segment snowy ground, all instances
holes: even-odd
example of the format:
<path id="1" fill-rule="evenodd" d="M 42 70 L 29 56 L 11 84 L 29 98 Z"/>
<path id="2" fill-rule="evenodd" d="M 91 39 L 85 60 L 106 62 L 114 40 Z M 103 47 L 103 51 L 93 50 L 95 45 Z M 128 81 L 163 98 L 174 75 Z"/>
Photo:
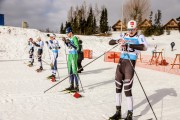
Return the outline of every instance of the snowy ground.
<path id="1" fill-rule="evenodd" d="M 115 92 L 114 77 L 116 66 L 116 64 L 112 63 L 103 62 L 103 57 L 86 67 L 84 72 L 80 76 L 85 92 L 80 93 L 85 97 L 77 99 L 68 94 L 66 94 L 59 92 L 69 85 L 68 79 L 44 94 L 43 92 L 54 84 L 57 84 L 47 80 L 46 76 L 51 75 L 50 66 L 44 63 L 44 71 L 41 73 L 34 72 L 38 67 L 37 59 L 34 67 L 30 68 L 26 66 L 28 54 L 27 39 L 30 37 L 36 38 L 40 35 L 44 41 L 49 39 L 45 35 L 36 30 L 32 30 L 8 27 L 0 27 L 1 34 L 0 35 L 0 77 L 0 120 L 105 120 L 104 116 L 111 116 L 115 111 Z M 135 68 L 156 114 L 159 120 L 180 120 L 180 114 L 179 116 L 180 106 L 179 100 L 180 92 L 180 76 L 137 67 Z M 153 41 L 151 37 L 147 38 L 150 48 L 148 51 L 142 54 L 151 54 L 151 50 L 153 49 L 153 44 L 158 44 L 160 50 L 166 47 L 166 56 L 174 58 L 175 54 L 179 52 L 178 47 L 180 44 L 180 35 L 176 30 L 170 35 L 164 35 L 159 37 L 155 37 Z M 138 115 L 140 114 L 143 116 L 135 118 L 135 120 L 144 120 L 150 118 L 154 118 L 153 114 L 147 102 L 141 87 L 138 82 L 137 77 L 135 77 L 133 88 L 134 106 L 134 115 Z M 108 45 L 109 38 L 89 36 L 79 36 L 83 41 L 84 49 L 92 49 L 95 58 L 112 47 Z M 61 48 L 58 60 L 58 69 L 60 77 L 60 80 L 67 76 L 67 68 L 64 44 L 60 40 Z M 125 96 L 123 96 L 122 110 L 123 116 L 126 116 L 127 107 Z M 43 60 L 49 63 L 49 57 L 47 49 L 45 45 L 44 51 Z M 174 52 L 170 51 L 170 43 L 172 39 L 176 44 Z M 83 66 L 92 60 L 86 58 L 83 62 Z M 119 36 L 114 32 L 113 37 Z M 11 29 L 11 34 L 8 33 L 8 29 Z M 114 49 L 118 51 L 118 48 Z"/>

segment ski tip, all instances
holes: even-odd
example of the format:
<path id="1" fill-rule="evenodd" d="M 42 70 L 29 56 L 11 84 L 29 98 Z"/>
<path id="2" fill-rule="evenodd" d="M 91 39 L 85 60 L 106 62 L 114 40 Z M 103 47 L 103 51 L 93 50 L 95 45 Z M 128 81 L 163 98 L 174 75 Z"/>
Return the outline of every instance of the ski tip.
<path id="1" fill-rule="evenodd" d="M 73 96 L 76 98 L 79 98 L 83 96 L 77 92 L 75 92 Z"/>
<path id="2" fill-rule="evenodd" d="M 57 82 L 56 81 L 55 77 L 52 77 L 51 81 L 53 82 Z"/>

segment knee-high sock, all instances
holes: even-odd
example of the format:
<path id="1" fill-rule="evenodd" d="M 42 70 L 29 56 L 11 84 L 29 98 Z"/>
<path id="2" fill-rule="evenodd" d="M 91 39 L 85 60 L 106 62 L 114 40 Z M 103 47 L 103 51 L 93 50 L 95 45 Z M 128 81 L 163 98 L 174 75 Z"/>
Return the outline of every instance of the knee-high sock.
<path id="1" fill-rule="evenodd" d="M 122 93 L 116 93 L 116 106 L 121 106 L 122 98 Z"/>
<path id="2" fill-rule="evenodd" d="M 42 66 L 42 61 L 39 61 L 39 64 L 41 68 Z"/>
<path id="3" fill-rule="evenodd" d="M 128 108 L 129 111 L 133 111 L 133 97 L 132 96 L 128 96 L 127 98 L 126 96 Z"/>

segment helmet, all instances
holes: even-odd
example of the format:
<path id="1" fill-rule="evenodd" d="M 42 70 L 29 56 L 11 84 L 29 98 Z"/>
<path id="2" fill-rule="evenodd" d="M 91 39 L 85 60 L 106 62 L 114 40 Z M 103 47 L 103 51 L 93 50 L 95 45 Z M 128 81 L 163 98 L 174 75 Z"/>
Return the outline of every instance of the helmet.
<path id="1" fill-rule="evenodd" d="M 41 41 L 41 37 L 39 37 L 38 36 L 37 41 Z"/>
<path id="2" fill-rule="evenodd" d="M 66 34 L 67 34 L 71 32 L 72 32 L 72 28 L 71 27 L 67 27 L 69 28 L 66 28 Z"/>
<path id="3" fill-rule="evenodd" d="M 52 37 L 54 37 L 55 39 L 56 35 L 51 33 L 49 36 Z"/>
<path id="4" fill-rule="evenodd" d="M 138 26 L 137 25 L 136 21 L 132 20 L 130 20 L 127 25 L 127 29 L 134 29 Z"/>

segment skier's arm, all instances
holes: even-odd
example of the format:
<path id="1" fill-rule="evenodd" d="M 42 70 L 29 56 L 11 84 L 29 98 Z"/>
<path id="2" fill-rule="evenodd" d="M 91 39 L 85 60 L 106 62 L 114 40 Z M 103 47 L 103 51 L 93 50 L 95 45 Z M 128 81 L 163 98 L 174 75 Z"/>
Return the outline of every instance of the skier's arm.
<path id="1" fill-rule="evenodd" d="M 114 45 L 120 43 L 122 41 L 124 41 L 124 37 L 126 34 L 125 32 L 124 34 L 120 34 L 120 37 L 115 38 L 110 40 L 109 43 L 109 45 Z"/>
<path id="2" fill-rule="evenodd" d="M 69 45 L 73 47 L 73 48 L 77 50 L 77 47 L 70 42 Z"/>
<path id="3" fill-rule="evenodd" d="M 143 51 L 145 46 L 143 45 L 145 44 L 129 44 L 129 46 L 130 48 Z"/>
<path id="4" fill-rule="evenodd" d="M 71 46 L 78 51 L 79 49 L 79 45 L 77 37 L 73 37 L 74 44 L 70 43 Z"/>
<path id="5" fill-rule="evenodd" d="M 56 49 L 60 49 L 61 48 L 58 41 L 56 43 Z"/>
<path id="6" fill-rule="evenodd" d="M 46 43 L 50 50 L 51 49 L 53 48 L 50 46 L 48 41 L 46 41 Z"/>
<path id="7" fill-rule="evenodd" d="M 141 46 L 140 50 L 142 51 L 146 51 L 148 47 L 148 45 L 144 36 L 145 35 L 140 35 L 138 39 L 139 43 L 140 47 Z M 136 48 L 135 47 L 135 49 L 136 49 Z"/>
<path id="8" fill-rule="evenodd" d="M 113 45 L 118 44 L 118 40 L 115 40 L 113 39 L 109 41 L 109 45 Z"/>
<path id="9" fill-rule="evenodd" d="M 40 47 L 40 45 L 35 42 L 32 43 L 37 47 Z"/>

